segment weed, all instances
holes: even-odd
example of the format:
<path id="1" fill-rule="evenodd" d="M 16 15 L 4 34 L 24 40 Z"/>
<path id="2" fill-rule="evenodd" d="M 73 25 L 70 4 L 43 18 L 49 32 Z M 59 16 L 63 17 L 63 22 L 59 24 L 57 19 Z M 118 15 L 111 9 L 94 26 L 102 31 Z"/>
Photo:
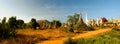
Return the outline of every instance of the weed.
<path id="1" fill-rule="evenodd" d="M 67 42 L 63 44 L 73 44 L 71 43 L 76 44 L 119 44 L 120 42 L 120 36 L 119 31 L 111 31 L 111 32 L 103 34 L 99 36 L 91 38 L 86 38 L 74 39 L 76 40 L 69 39 L 66 41 L 64 42 Z"/>

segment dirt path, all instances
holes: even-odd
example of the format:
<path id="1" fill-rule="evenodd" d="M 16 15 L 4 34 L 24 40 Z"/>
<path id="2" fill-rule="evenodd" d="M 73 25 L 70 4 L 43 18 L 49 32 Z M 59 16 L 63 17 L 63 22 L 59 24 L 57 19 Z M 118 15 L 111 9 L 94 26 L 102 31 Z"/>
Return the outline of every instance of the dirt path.
<path id="1" fill-rule="evenodd" d="M 86 38 L 91 37 L 95 35 L 101 34 L 102 33 L 107 32 L 111 30 L 112 29 L 108 28 L 106 29 L 102 29 L 94 31 L 86 32 L 88 33 L 79 34 L 71 38 L 74 38 L 72 39 L 82 38 Z M 62 44 L 64 40 L 65 40 L 69 37 L 63 37 L 65 38 L 60 38 L 52 40 L 47 40 L 36 44 Z"/>

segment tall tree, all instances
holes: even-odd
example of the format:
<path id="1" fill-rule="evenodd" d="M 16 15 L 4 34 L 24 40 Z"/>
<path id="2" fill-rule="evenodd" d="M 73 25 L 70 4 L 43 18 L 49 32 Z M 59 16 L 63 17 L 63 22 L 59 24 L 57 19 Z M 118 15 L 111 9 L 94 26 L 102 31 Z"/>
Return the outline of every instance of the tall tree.
<path id="1" fill-rule="evenodd" d="M 82 17 L 82 13 L 78 14 L 74 14 L 73 16 L 68 16 L 68 20 L 67 20 L 69 28 L 70 28 L 70 30 L 75 29 L 79 30 L 77 31 L 86 30 L 91 30 L 93 29 L 89 27 L 85 24 L 84 23 Z M 73 28 L 71 28 L 71 27 L 72 27 Z"/>
<path id="2" fill-rule="evenodd" d="M 13 29 L 16 29 L 17 27 L 17 21 L 15 16 L 13 16 L 9 18 L 8 21 L 8 26 Z"/>
<path id="3" fill-rule="evenodd" d="M 68 25 L 73 24 L 72 20 L 73 22 L 73 17 L 72 16 L 68 16 L 68 21 L 67 19 Z"/>
<path id="4" fill-rule="evenodd" d="M 79 18 L 79 14 L 76 13 L 72 16 L 68 16 L 68 18 L 67 22 L 70 24 L 76 24 L 77 23 Z"/>
<path id="5" fill-rule="evenodd" d="M 57 28 L 61 26 L 61 22 L 58 20 L 53 20 L 52 23 L 53 28 Z"/>
<path id="6" fill-rule="evenodd" d="M 24 21 L 20 19 L 18 20 L 17 21 L 17 27 L 21 29 L 24 28 Z"/>
<path id="7" fill-rule="evenodd" d="M 4 17 L 2 21 L 2 24 L 5 24 L 6 22 L 6 17 Z"/>
<path id="8" fill-rule="evenodd" d="M 6 19 L 6 17 L 4 17 L 2 21 L 2 24 L 0 24 L 0 37 L 3 38 L 8 38 L 12 36 L 12 37 L 15 36 L 15 29 L 17 25 L 16 24 L 16 17 L 10 17 L 7 24 Z"/>
<path id="9" fill-rule="evenodd" d="M 36 19 L 32 18 L 30 24 L 31 24 L 31 28 L 36 29 L 36 27 L 40 26 L 39 25 L 36 21 Z"/>
<path id="10" fill-rule="evenodd" d="M 75 25 L 78 21 L 79 19 L 79 17 L 80 15 L 76 13 L 73 15 L 74 21 L 73 21 Z"/>
<path id="11" fill-rule="evenodd" d="M 6 28 L 7 27 L 6 24 L 6 17 L 4 17 L 2 21 L 2 22 L 1 26 L 2 24 L 1 28 Z"/>

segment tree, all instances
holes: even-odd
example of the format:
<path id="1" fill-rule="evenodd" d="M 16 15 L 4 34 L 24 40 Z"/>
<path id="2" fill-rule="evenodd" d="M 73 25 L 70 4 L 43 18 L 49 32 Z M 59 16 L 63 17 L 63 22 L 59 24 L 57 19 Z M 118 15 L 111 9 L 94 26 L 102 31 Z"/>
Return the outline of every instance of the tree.
<path id="1" fill-rule="evenodd" d="M 53 20 L 51 23 L 53 28 L 57 28 L 61 26 L 61 22 L 58 20 Z"/>
<path id="2" fill-rule="evenodd" d="M 15 28 L 11 27 L 15 25 L 11 25 L 15 22 L 13 22 L 14 20 L 13 21 L 12 16 L 9 20 L 7 24 L 6 21 L 6 17 L 4 17 L 2 21 L 2 25 L 0 22 L 0 37 L 3 38 L 8 38 L 14 36 L 15 36 L 15 29 L 14 31 Z"/>
<path id="3" fill-rule="evenodd" d="M 2 24 L 5 24 L 6 22 L 6 17 L 4 17 L 2 21 Z"/>
<path id="4" fill-rule="evenodd" d="M 17 27 L 17 22 L 16 17 L 13 16 L 9 18 L 8 22 L 8 26 L 12 29 L 16 29 Z"/>
<path id="5" fill-rule="evenodd" d="M 1 30 L 2 23 L 0 21 L 0 28 Z"/>
<path id="6" fill-rule="evenodd" d="M 36 29 L 36 27 L 40 26 L 39 25 L 36 21 L 36 19 L 32 18 L 30 24 L 31 24 L 31 28 Z"/>
<path id="7" fill-rule="evenodd" d="M 67 19 L 68 25 L 73 24 L 73 17 L 72 16 L 68 16 L 68 21 Z"/>
<path id="8" fill-rule="evenodd" d="M 6 23 L 6 17 L 4 17 L 2 21 L 2 23 L 1 26 L 2 24 L 1 28 L 7 28 Z"/>
<path id="9" fill-rule="evenodd" d="M 72 31 L 74 31 L 74 29 L 78 30 L 79 31 L 89 30 L 93 30 L 93 29 L 85 24 L 84 23 L 82 17 L 82 13 L 78 14 L 74 14 L 73 16 L 68 16 L 68 21 L 67 19 L 69 29 Z"/>
<path id="10" fill-rule="evenodd" d="M 18 20 L 17 21 L 17 27 L 21 29 L 24 28 L 24 21 L 20 19 Z"/>
<path id="11" fill-rule="evenodd" d="M 68 16 L 68 18 L 67 22 L 69 22 L 69 24 L 76 24 L 79 18 L 79 14 L 76 13 L 72 16 Z"/>
<path id="12" fill-rule="evenodd" d="M 73 15 L 73 21 L 75 25 L 78 21 L 79 19 L 79 17 L 80 15 L 76 13 Z"/>
<path id="13" fill-rule="evenodd" d="M 69 32 L 74 32 L 73 25 L 69 25 Z"/>
<path id="14" fill-rule="evenodd" d="M 27 25 L 25 22 L 22 26 L 23 29 L 25 29 Z"/>

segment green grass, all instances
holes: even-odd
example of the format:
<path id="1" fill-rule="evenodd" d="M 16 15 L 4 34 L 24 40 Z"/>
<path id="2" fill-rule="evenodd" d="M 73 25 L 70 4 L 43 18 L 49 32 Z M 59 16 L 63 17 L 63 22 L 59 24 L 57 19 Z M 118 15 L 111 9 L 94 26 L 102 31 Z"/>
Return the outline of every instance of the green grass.
<path id="1" fill-rule="evenodd" d="M 64 41 L 64 43 L 62 44 L 120 44 L 120 31 L 117 31 L 112 29 L 112 31 L 107 33 L 101 34 L 101 35 L 90 38 L 84 38 L 74 39 L 74 40 L 70 38 L 68 40 Z"/>

